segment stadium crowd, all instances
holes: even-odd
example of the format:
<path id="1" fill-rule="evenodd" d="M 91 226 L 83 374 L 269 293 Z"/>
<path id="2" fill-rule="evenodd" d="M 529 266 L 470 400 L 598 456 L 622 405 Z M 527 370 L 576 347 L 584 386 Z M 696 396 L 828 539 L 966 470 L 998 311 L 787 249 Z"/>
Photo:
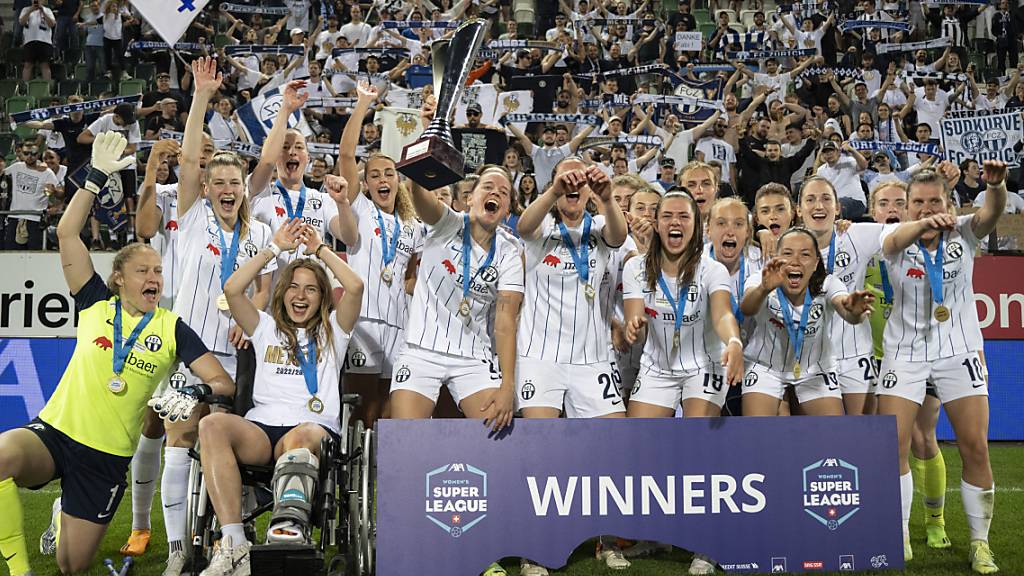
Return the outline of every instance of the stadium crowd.
<path id="1" fill-rule="evenodd" d="M 200 438 L 204 465 L 217 479 L 211 498 L 226 537 L 204 576 L 248 575 L 249 543 L 239 521 L 237 470 L 223 462 L 278 463 L 275 492 L 295 491 L 308 501 L 320 437 L 339 433 L 337 379 L 364 398 L 358 418 L 426 418 L 447 408 L 505 428 L 513 417 L 628 417 L 892 413 L 898 420 L 905 557 L 913 558 L 908 526 L 915 471 L 926 492 L 928 547 L 949 548 L 942 513 L 946 471 L 933 432 L 941 405 L 954 425 L 965 466 L 960 488 L 971 533 L 970 564 L 980 574 L 998 570 L 987 540 L 995 496 L 986 438 L 987 381 L 969 264 L 1002 213 L 1023 211 L 1020 170 L 999 161 L 942 160 L 943 119 L 1024 110 L 1021 6 L 1000 2 L 726 2 L 704 5 L 559 0 L 559 4 L 458 0 L 361 3 L 297 0 L 208 4 L 172 50 L 127 1 L 19 0 L 2 61 L 22 79 L 0 81 L 13 134 L 0 134 L 4 250 L 60 249 L 69 288 L 87 319 L 78 330 L 101 330 L 111 347 L 78 347 L 56 395 L 32 425 L 0 435 L 0 506 L 14 510 L 18 486 L 37 486 L 65 474 L 64 497 L 54 502 L 54 524 L 40 543 L 67 573 L 87 567 L 132 469 L 133 531 L 124 553 L 142 554 L 151 535 L 148 512 L 159 475 L 169 553 L 166 576 L 179 576 L 187 559 L 184 513 L 190 450 Z M 433 118 L 431 44 L 456 33 L 452 23 L 484 17 L 490 41 L 473 62 L 454 124 L 469 169 L 463 181 L 434 191 L 399 178 L 392 146 Z M 240 346 L 257 348 L 256 407 L 246 415 L 202 415 L 195 405 L 234 379 Z M 118 361 L 122 321 L 131 339 L 177 341 L 180 365 L 165 357 L 143 378 Z M 0 548 L 16 576 L 29 572 L 21 519 L 0 518 Z M 598 556 L 616 570 L 661 546 L 602 537 Z M 268 539 L 306 540 L 308 514 L 279 502 Z M 124 422 L 124 435 L 112 440 L 60 407 L 74 400 Z M 120 249 L 107 284 L 93 272 L 88 248 Z M 71 453 L 102 468 L 96 479 L 67 482 Z M 714 559 L 697 553 L 690 574 L 714 574 Z M 546 575 L 547 569 L 523 558 L 521 574 Z M 79 103 L 111 98 L 109 109 L 85 111 Z M 67 103 L 67 115 L 24 113 Z M 330 297 L 332 280 L 346 290 L 336 305 Z M 105 382 L 87 393 L 80 381 Z"/>

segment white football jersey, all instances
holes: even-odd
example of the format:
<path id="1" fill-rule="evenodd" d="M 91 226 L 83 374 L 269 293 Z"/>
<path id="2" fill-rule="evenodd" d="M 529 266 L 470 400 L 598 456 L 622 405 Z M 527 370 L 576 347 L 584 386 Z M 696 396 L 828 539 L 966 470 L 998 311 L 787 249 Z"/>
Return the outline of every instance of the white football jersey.
<path id="1" fill-rule="evenodd" d="M 843 234 L 835 234 L 835 251 L 832 274 L 844 284 L 848 292 L 863 290 L 866 271 L 872 257 L 880 251 L 881 245 L 880 237 L 884 225 L 875 223 L 855 223 Z M 838 360 L 871 355 L 873 348 L 873 342 L 870 322 L 862 322 L 856 325 L 850 324 L 838 316 L 831 325 L 831 337 L 834 356 Z M 830 245 L 822 245 L 820 254 L 828 269 L 829 264 Z"/>
<path id="2" fill-rule="evenodd" d="M 337 205 L 329 195 L 320 191 L 307 188 L 305 201 L 301 214 L 297 214 L 303 222 L 314 227 L 323 239 L 328 234 L 331 221 L 338 215 Z M 273 232 L 285 225 L 289 218 L 281 190 L 272 182 L 269 187 L 270 193 L 258 195 L 253 204 L 253 218 L 267 224 Z M 274 274 L 273 283 L 276 284 L 277 276 L 289 263 L 299 258 L 306 258 L 302 246 L 293 251 L 283 251 L 277 258 L 277 269 Z M 300 191 L 287 190 L 292 209 L 297 211 L 300 197 Z"/>
<path id="3" fill-rule="evenodd" d="M 421 239 L 422 229 L 417 222 L 403 222 L 397 215 L 379 211 L 374 202 L 363 194 L 358 194 L 351 206 L 357 222 L 358 239 L 355 244 L 347 246 L 348 264 L 364 279 L 365 287 L 360 317 L 374 319 L 401 328 L 406 327 L 406 316 L 402 301 L 405 297 L 404 279 L 409 261 Z M 381 277 L 384 269 L 383 255 L 385 235 L 389 250 L 397 222 L 399 233 L 395 257 L 389 266 L 392 276 L 390 285 Z M 385 230 L 383 234 L 378 220 L 378 213 L 383 222 Z"/>
<path id="4" fill-rule="evenodd" d="M 702 256 L 694 275 L 694 279 L 685 291 L 686 304 L 679 334 L 679 345 L 674 355 L 672 351 L 675 329 L 676 313 L 656 279 L 654 290 L 649 289 L 644 259 L 634 258 L 627 262 L 623 274 L 624 299 L 642 299 L 647 320 L 647 337 L 641 360 L 641 366 L 644 373 L 667 374 L 678 372 L 691 372 L 704 368 L 721 360 L 722 343 L 715 331 L 709 305 L 710 294 L 720 291 L 730 292 L 729 274 L 725 266 L 707 256 Z M 665 277 L 665 282 L 674 300 L 679 293 L 677 279 Z"/>
<path id="5" fill-rule="evenodd" d="M 747 246 L 743 253 L 743 267 L 737 267 L 736 272 L 730 275 L 730 288 L 732 295 L 733 311 L 739 321 L 738 307 L 742 300 L 747 279 L 756 274 L 760 274 L 764 264 L 763 256 L 759 248 L 755 246 Z M 753 319 L 744 317 L 743 322 L 739 322 L 741 336 L 745 343 L 753 328 Z M 707 243 L 704 247 L 704 257 L 711 257 L 712 243 Z"/>
<path id="6" fill-rule="evenodd" d="M 340 434 L 341 395 L 339 383 L 342 367 L 350 336 L 338 324 L 334 312 L 330 316 L 333 346 L 325 350 L 321 347 L 326 343 L 320 342 L 317 351 L 317 383 L 316 396 L 323 404 L 323 412 L 317 413 L 311 410 L 308 403 L 312 397 L 306 383 L 301 367 L 290 352 L 285 338 L 277 329 L 275 322 L 270 315 L 260 311 L 258 324 L 251 338 L 256 360 L 255 380 L 252 393 L 254 406 L 244 415 L 246 419 L 270 426 L 296 426 L 305 422 L 318 423 Z M 308 354 L 308 340 L 305 329 L 297 329 L 296 338 L 302 354 Z"/>
<path id="7" fill-rule="evenodd" d="M 150 240 L 150 244 L 161 256 L 164 282 L 162 298 L 172 303 L 177 294 L 181 279 L 182 267 L 178 257 L 177 184 L 156 184 L 156 205 L 161 211 L 160 227 L 155 236 Z"/>
<path id="8" fill-rule="evenodd" d="M 601 283 L 613 251 L 604 241 L 605 217 L 593 215 L 588 243 L 589 282 L 596 291 L 593 300 L 587 298 L 583 282 L 579 277 L 570 249 L 563 241 L 559 226 L 551 214 L 544 216 L 537 239 L 523 239 L 526 255 L 526 290 L 519 328 L 517 352 L 521 356 L 568 364 L 588 364 L 608 361 L 610 357 L 610 325 L 603 313 Z M 582 249 L 583 221 L 578 227 L 566 227 L 578 252 Z"/>
<path id="9" fill-rule="evenodd" d="M 610 260 L 601 279 L 600 287 L 602 314 L 609 322 L 613 319 L 621 322 L 624 316 L 623 305 L 623 293 L 622 274 L 626 259 L 630 252 L 638 252 L 637 245 L 631 236 L 627 235 L 627 239 L 621 247 L 612 250 Z"/>
<path id="10" fill-rule="evenodd" d="M 983 340 L 977 314 L 973 286 L 974 258 L 980 244 L 971 227 L 972 214 L 957 217 L 956 229 L 944 234 L 943 290 L 944 304 L 950 311 L 950 318 L 945 322 L 938 322 L 933 315 L 935 306 L 921 248 L 915 243 L 902 252 L 886 259 L 890 281 L 893 287 L 893 307 L 885 328 L 883 342 L 885 358 L 916 362 L 927 362 L 982 350 Z M 884 228 L 882 239 L 895 230 L 898 225 L 891 225 Z"/>
<path id="11" fill-rule="evenodd" d="M 768 296 L 765 303 L 753 318 L 753 329 L 748 335 L 748 342 L 744 349 L 744 356 L 748 362 L 756 362 L 789 378 L 793 378 L 795 348 L 791 342 L 776 290 L 772 290 Z M 804 338 L 799 361 L 801 368 L 801 377 L 814 373 L 828 372 L 835 364 L 829 335 L 831 324 L 839 319 L 833 319 L 835 311 L 832 301 L 836 296 L 844 296 L 848 293 L 844 285 L 832 275 L 828 275 L 823 284 L 822 293 L 813 296 L 807 324 L 804 329 Z M 803 304 L 795 306 L 790 303 L 793 326 L 799 325 L 803 310 Z M 745 290 L 750 290 L 761 284 L 761 272 L 748 279 Z"/>
<path id="12" fill-rule="evenodd" d="M 425 349 L 461 357 L 492 361 L 494 357 L 491 335 L 499 291 L 524 292 L 522 249 L 516 238 L 499 226 L 496 231 L 494 256 L 490 263 L 481 269 L 486 260 L 490 247 L 481 247 L 471 239 L 469 300 L 470 314 L 466 318 L 458 313 L 463 297 L 463 215 L 445 207 L 443 216 L 434 226 L 428 226 L 418 273 L 416 287 L 409 310 L 409 321 L 405 331 L 407 343 Z"/>
<path id="13" fill-rule="evenodd" d="M 235 354 L 235 348 L 228 340 L 228 331 L 233 322 L 228 311 L 220 311 L 216 305 L 217 298 L 223 293 L 220 276 L 222 249 L 218 223 L 212 210 L 204 200 L 198 198 L 186 213 L 177 215 L 180 235 L 178 240 L 179 260 L 183 267 L 181 281 L 173 309 L 201 338 L 206 346 L 213 352 L 231 355 Z M 273 237 L 269 226 L 252 219 L 247 237 L 240 239 L 235 269 L 269 245 Z M 233 231 L 223 231 L 225 245 L 230 249 L 234 235 Z M 276 268 L 276 261 L 272 260 L 261 270 L 261 274 L 272 273 Z"/>

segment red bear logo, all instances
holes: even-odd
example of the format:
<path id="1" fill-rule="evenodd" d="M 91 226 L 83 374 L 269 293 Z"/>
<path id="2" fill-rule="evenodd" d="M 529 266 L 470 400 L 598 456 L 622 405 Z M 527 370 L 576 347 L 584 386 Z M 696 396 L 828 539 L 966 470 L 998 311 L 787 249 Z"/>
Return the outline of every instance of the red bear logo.
<path id="1" fill-rule="evenodd" d="M 450 274 L 454 274 L 456 270 L 454 265 L 450 260 L 446 259 L 442 262 L 442 263 L 444 267 L 447 271 Z"/>
<path id="2" fill-rule="evenodd" d="M 112 341 L 105 336 L 100 336 L 95 338 L 93 342 L 99 347 L 104 350 L 108 350 L 112 349 Z"/>
<path id="3" fill-rule="evenodd" d="M 907 277 L 911 278 L 920 279 L 925 277 L 925 271 L 918 268 L 910 268 L 907 272 Z"/>
<path id="4" fill-rule="evenodd" d="M 208 243 L 207 248 L 209 250 L 216 256 L 220 256 L 220 250 L 211 243 Z"/>
<path id="5" fill-rule="evenodd" d="M 778 320 L 774 318 L 770 318 L 769 321 L 773 326 L 780 329 L 784 327 L 783 323 Z"/>
<path id="6" fill-rule="evenodd" d="M 658 312 L 654 309 L 649 307 L 645 307 L 645 313 L 652 318 L 656 319 L 658 316 Z"/>
<path id="7" fill-rule="evenodd" d="M 553 255 L 549 254 L 544 257 L 542 261 L 543 263 L 552 267 L 556 267 L 561 264 L 561 260 L 557 257 Z"/>
<path id="8" fill-rule="evenodd" d="M 379 228 L 375 228 L 374 232 L 376 236 L 380 237 L 380 228 L 378 227 Z"/>
<path id="9" fill-rule="evenodd" d="M 178 229 L 178 225 L 176 221 L 177 220 L 169 220 L 165 226 L 165 230 L 170 231 L 177 231 Z"/>
<path id="10" fill-rule="evenodd" d="M 278 217 L 282 217 L 285 215 L 285 211 L 283 207 L 279 206 L 275 207 L 275 212 Z"/>

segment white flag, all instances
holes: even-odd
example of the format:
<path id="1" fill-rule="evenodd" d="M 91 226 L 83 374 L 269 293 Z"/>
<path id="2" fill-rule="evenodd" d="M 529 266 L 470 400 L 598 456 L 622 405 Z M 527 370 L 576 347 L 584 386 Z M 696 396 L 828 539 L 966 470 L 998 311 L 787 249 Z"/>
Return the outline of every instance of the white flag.
<path id="1" fill-rule="evenodd" d="M 131 3 L 165 41 L 172 46 L 180 39 L 195 18 L 210 0 L 131 0 Z"/>
<path id="2" fill-rule="evenodd" d="M 419 137 L 423 130 L 419 109 L 392 107 L 384 107 L 376 116 L 381 129 L 381 152 L 396 161 L 400 160 L 404 146 L 413 142 Z"/>
<path id="3" fill-rule="evenodd" d="M 517 91 L 508 91 L 498 94 L 495 108 L 494 117 L 497 121 L 506 114 L 527 113 L 533 113 L 533 92 L 530 90 L 519 90 Z M 515 123 L 516 127 L 522 131 L 526 130 L 527 123 Z"/>
<path id="4" fill-rule="evenodd" d="M 275 119 L 280 111 L 283 98 L 279 87 L 267 91 L 254 97 L 247 103 L 238 108 L 236 115 L 245 140 L 252 144 L 261 145 L 272 127 Z M 291 115 L 288 120 L 288 127 L 299 129 L 307 138 L 313 134 L 300 109 Z"/>
<path id="5" fill-rule="evenodd" d="M 458 125 L 463 125 L 467 124 L 466 109 L 470 103 L 476 103 L 480 105 L 482 113 L 479 121 L 483 124 L 495 124 L 494 112 L 497 95 L 497 88 L 492 84 L 475 84 L 465 87 L 456 106 L 455 115 L 453 124 Z"/>

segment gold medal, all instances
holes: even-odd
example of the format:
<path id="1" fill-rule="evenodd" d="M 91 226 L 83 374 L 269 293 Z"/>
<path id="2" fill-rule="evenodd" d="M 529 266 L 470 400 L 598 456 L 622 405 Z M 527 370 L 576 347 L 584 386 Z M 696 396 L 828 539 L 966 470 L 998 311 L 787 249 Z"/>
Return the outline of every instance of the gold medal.
<path id="1" fill-rule="evenodd" d="M 795 363 L 793 371 L 794 377 L 799 378 L 801 374 L 801 367 L 799 361 L 795 362 Z"/>
<path id="2" fill-rule="evenodd" d="M 318 414 L 322 413 L 324 409 L 324 404 L 318 397 L 314 395 L 310 399 L 307 404 L 308 407 L 311 412 Z"/>
<path id="3" fill-rule="evenodd" d="M 588 300 L 593 301 L 596 295 L 596 291 L 592 285 L 587 282 L 584 286 L 584 291 L 586 296 Z"/>
<path id="4" fill-rule="evenodd" d="M 217 297 L 216 301 L 216 305 L 219 310 L 224 311 L 229 311 L 229 306 L 228 301 L 225 295 L 223 293 Z"/>
<path id="5" fill-rule="evenodd" d="M 458 310 L 458 314 L 464 317 L 468 318 L 471 310 L 469 301 L 466 297 L 460 302 Z"/>
<path id="6" fill-rule="evenodd" d="M 123 393 L 126 389 L 126 384 L 125 380 L 118 375 L 114 375 L 108 382 L 108 388 L 111 392 L 115 394 L 119 394 Z"/>
<path id="7" fill-rule="evenodd" d="M 943 305 L 938 305 L 934 310 L 934 317 L 937 321 L 941 322 L 945 322 L 949 319 L 951 315 L 949 309 Z"/>
<path id="8" fill-rule="evenodd" d="M 386 284 L 390 285 L 393 280 L 393 271 L 388 267 L 384 267 L 381 272 L 381 278 Z"/>

